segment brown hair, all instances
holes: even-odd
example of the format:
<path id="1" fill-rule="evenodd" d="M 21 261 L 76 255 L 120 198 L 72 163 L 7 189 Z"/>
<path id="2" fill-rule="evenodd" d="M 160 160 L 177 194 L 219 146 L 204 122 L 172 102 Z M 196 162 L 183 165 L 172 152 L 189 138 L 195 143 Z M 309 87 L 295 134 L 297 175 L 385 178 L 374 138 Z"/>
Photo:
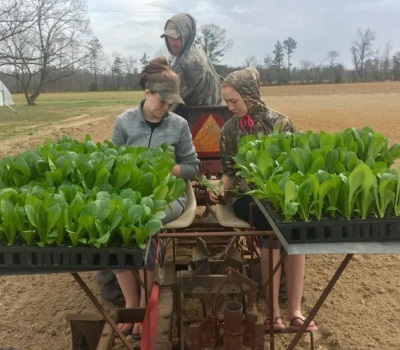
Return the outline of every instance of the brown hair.
<path id="1" fill-rule="evenodd" d="M 146 83 L 165 82 L 179 82 L 179 77 L 169 66 L 167 61 L 165 57 L 158 57 L 151 60 L 143 69 L 140 76 L 139 84 L 143 90 L 146 89 Z"/>

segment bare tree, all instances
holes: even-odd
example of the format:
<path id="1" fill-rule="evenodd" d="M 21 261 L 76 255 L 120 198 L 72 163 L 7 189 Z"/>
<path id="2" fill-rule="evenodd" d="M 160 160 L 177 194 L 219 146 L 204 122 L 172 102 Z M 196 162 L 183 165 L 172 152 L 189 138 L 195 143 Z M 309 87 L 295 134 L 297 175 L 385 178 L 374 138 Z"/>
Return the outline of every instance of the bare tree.
<path id="1" fill-rule="evenodd" d="M 140 59 L 140 62 L 142 66 L 142 69 L 147 63 L 148 65 L 148 63 L 150 59 L 146 52 L 145 51 L 143 55 Z"/>
<path id="2" fill-rule="evenodd" d="M 256 64 L 256 58 L 253 54 L 252 56 L 247 57 L 244 62 L 243 64 L 245 67 L 254 66 L 255 68 Z"/>
<path id="3" fill-rule="evenodd" d="M 300 65 L 300 69 L 309 70 L 310 68 L 313 64 L 314 63 L 308 60 L 301 60 L 299 64 Z"/>
<path id="4" fill-rule="evenodd" d="M 271 84 L 273 80 L 272 72 L 273 68 L 273 60 L 272 56 L 267 54 L 264 58 L 262 64 L 261 63 L 260 75 L 264 81 L 265 81 L 269 84 Z"/>
<path id="5" fill-rule="evenodd" d="M 340 54 L 338 51 L 334 50 L 330 50 L 327 54 L 327 58 L 329 66 L 330 76 L 330 82 L 333 83 L 334 79 L 334 69 L 337 63 L 337 58 L 338 58 Z"/>
<path id="6" fill-rule="evenodd" d="M 400 80 L 400 51 L 399 51 L 395 53 L 392 58 L 392 79 L 395 80 Z"/>
<path id="7" fill-rule="evenodd" d="M 228 51 L 233 45 L 233 39 L 226 39 L 226 30 L 221 28 L 215 24 L 207 24 L 200 27 L 200 31 L 197 36 L 195 40 L 195 44 L 199 47 L 203 49 L 209 57 L 213 63 L 219 63 L 222 57 L 224 57 L 226 51 Z"/>
<path id="8" fill-rule="evenodd" d="M 113 58 L 113 63 L 112 63 L 110 72 L 111 72 L 114 89 L 119 90 L 120 88 L 120 80 L 122 73 L 122 68 L 123 62 L 121 56 L 121 54 L 117 52 L 113 52 L 112 56 Z M 116 75 L 117 81 L 115 85 L 114 78 Z"/>
<path id="9" fill-rule="evenodd" d="M 129 57 L 122 57 L 122 62 L 123 68 L 126 73 L 126 75 L 128 79 L 130 89 L 133 89 L 135 85 L 136 78 L 138 77 L 138 70 L 136 66 L 137 62 L 136 58 L 132 56 L 127 56 Z"/>
<path id="10" fill-rule="evenodd" d="M 0 9 L 0 42 L 5 40 L 15 35 L 23 32 L 32 26 L 34 22 L 34 16 L 31 10 L 24 7 L 23 4 L 23 0 L 3 0 Z M 14 19 L 18 16 L 18 20 Z"/>
<path id="11" fill-rule="evenodd" d="M 299 64 L 300 68 L 300 72 L 301 72 L 303 77 L 302 77 L 306 82 L 310 82 L 311 80 L 311 73 L 310 68 L 311 68 L 313 64 L 314 63 L 308 60 L 301 60 Z"/>
<path id="12" fill-rule="evenodd" d="M 274 55 L 274 59 L 273 62 L 278 72 L 278 83 L 281 83 L 282 81 L 281 76 L 281 72 L 284 56 L 284 47 L 280 41 L 277 41 L 275 45 L 275 50 L 273 51 Z"/>
<path id="13" fill-rule="evenodd" d="M 93 80 L 90 87 L 90 90 L 97 91 L 98 89 L 98 83 L 99 65 L 102 59 L 104 59 L 104 54 L 102 51 L 102 45 L 98 39 L 94 38 L 89 42 L 88 46 L 90 57 L 90 68 L 93 78 Z"/>
<path id="14" fill-rule="evenodd" d="M 360 28 L 357 31 L 357 39 L 353 43 L 350 49 L 355 70 L 361 81 L 365 80 L 364 79 L 363 75 L 365 63 L 366 61 L 374 56 L 373 45 L 375 38 L 375 32 L 369 28 L 362 32 Z"/>
<path id="15" fill-rule="evenodd" d="M 288 67 L 288 82 L 290 85 L 290 65 L 291 67 L 290 59 L 292 54 L 296 48 L 297 47 L 297 43 L 293 38 L 289 37 L 289 38 L 283 41 L 283 47 L 287 55 L 287 60 L 288 64 L 287 69 Z"/>
<path id="16" fill-rule="evenodd" d="M 321 83 L 321 68 L 326 60 L 326 58 L 319 62 L 312 61 L 312 67 L 311 69 L 313 74 L 313 79 L 314 83 Z"/>
<path id="17" fill-rule="evenodd" d="M 99 70 L 102 77 L 102 87 L 104 90 L 108 90 L 111 89 L 110 84 L 110 79 L 109 72 L 111 71 L 112 63 L 109 56 L 107 55 L 106 55 L 104 60 L 101 61 Z"/>
<path id="18" fill-rule="evenodd" d="M 267 54 L 264 59 L 263 61 L 266 69 L 270 69 L 273 65 L 273 58 L 269 55 Z"/>
<path id="19" fill-rule="evenodd" d="M 393 48 L 393 47 L 390 41 L 386 42 L 380 61 L 381 61 L 382 79 L 386 80 L 390 78 L 391 63 L 391 52 Z"/>
<path id="20" fill-rule="evenodd" d="M 24 21 L 27 13 L 32 14 L 32 23 L 22 32 L 15 32 L 0 42 L 0 65 L 13 68 L 11 74 L 21 85 L 28 105 L 33 105 L 45 86 L 55 81 L 71 75 L 88 66 L 90 53 L 87 45 L 90 39 L 91 33 L 87 16 L 86 2 L 82 0 L 25 0 L 20 3 L 19 11 L 11 11 L 10 15 L 13 21 L 18 22 Z"/>

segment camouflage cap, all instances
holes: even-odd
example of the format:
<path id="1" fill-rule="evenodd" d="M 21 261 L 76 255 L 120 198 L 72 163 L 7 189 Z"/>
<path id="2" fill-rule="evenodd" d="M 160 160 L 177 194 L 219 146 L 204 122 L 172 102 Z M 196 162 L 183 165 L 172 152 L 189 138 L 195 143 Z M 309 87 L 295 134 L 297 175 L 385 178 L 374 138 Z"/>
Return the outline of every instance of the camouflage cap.
<path id="1" fill-rule="evenodd" d="M 185 104 L 179 94 L 179 81 L 174 81 L 172 82 L 150 82 L 146 83 L 145 87 L 152 92 L 158 92 L 159 94 L 160 100 L 168 104 Z"/>
<path id="2" fill-rule="evenodd" d="M 165 27 L 164 33 L 161 35 L 161 39 L 162 38 L 166 36 L 171 37 L 176 39 L 182 36 L 178 29 L 175 23 L 171 21 L 168 21 Z"/>

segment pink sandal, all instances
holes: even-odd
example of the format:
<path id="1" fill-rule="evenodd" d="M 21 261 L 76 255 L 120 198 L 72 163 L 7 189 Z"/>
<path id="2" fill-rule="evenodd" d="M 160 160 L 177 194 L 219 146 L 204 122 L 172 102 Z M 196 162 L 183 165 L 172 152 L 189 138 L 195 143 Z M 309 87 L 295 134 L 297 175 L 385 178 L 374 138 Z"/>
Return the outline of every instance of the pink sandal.
<path id="1" fill-rule="evenodd" d="M 291 330 L 299 331 L 304 323 L 305 321 L 306 320 L 300 317 L 295 317 L 291 320 L 289 328 Z M 306 329 L 306 331 L 314 331 L 318 330 L 318 326 L 315 323 L 316 322 L 310 321 L 314 323 L 312 325 L 310 322 L 310 324 Z M 297 320 L 301 321 L 302 323 L 300 326 L 295 324 Z"/>
<path id="2" fill-rule="evenodd" d="M 284 330 L 285 327 L 282 321 L 282 318 L 278 316 L 279 317 L 275 317 L 274 321 L 273 326 L 274 331 L 280 331 Z M 264 322 L 264 331 L 269 333 L 271 325 L 271 321 L 270 319 L 266 319 Z"/>

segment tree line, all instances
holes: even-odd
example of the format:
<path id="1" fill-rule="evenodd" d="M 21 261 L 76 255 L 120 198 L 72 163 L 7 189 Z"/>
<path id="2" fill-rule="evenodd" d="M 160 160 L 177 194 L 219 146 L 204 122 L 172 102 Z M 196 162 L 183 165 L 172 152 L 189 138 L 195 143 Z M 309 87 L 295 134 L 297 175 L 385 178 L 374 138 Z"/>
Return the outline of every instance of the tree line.
<path id="1" fill-rule="evenodd" d="M 139 58 L 132 55 L 125 56 L 115 52 L 110 57 L 105 55 L 100 40 L 94 36 L 91 29 L 85 0 L 2 0 L 3 5 L 0 9 L 0 79 L 5 82 L 12 92 L 24 94 L 28 104 L 33 105 L 41 92 L 116 90 L 129 90 L 138 89 L 139 69 L 148 62 L 149 56 L 145 52 Z M 336 83 L 362 81 L 400 80 L 400 52 L 392 53 L 392 45 L 388 42 L 382 51 L 374 47 L 376 33 L 368 27 L 365 31 L 358 29 L 355 40 L 351 43 L 350 50 L 353 65 L 352 69 L 346 69 L 339 61 L 340 52 L 333 50 L 328 51 L 325 58 L 318 62 L 303 60 L 297 66 L 293 66 L 291 61 L 298 44 L 296 40 L 290 37 L 282 41 L 277 41 L 272 51 L 260 62 L 253 56 L 248 56 L 240 67 L 231 67 L 223 64 L 223 59 L 233 44 L 233 40 L 226 37 L 226 31 L 215 24 L 208 24 L 200 27 L 194 44 L 204 49 L 215 65 L 222 77 L 235 70 L 251 65 L 256 66 L 260 72 L 262 84 L 318 83 Z M 172 63 L 174 58 L 164 49 L 156 54 L 167 56 Z"/>

